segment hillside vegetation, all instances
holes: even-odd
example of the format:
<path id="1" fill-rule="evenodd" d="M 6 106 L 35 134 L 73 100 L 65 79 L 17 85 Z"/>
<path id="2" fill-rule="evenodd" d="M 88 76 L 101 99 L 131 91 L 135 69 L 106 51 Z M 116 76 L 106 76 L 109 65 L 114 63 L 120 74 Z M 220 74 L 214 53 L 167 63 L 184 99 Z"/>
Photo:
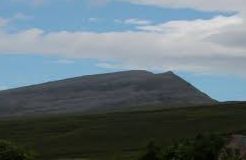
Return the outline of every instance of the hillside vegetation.
<path id="1" fill-rule="evenodd" d="M 164 148 L 175 140 L 192 137 L 200 133 L 213 132 L 229 134 L 230 133 L 246 133 L 246 103 L 239 104 L 227 104 L 205 107 L 200 107 L 149 111 L 121 113 L 116 113 L 92 115 L 81 115 L 77 114 L 49 116 L 32 118 L 0 119 L 0 138 L 6 140 L 13 141 L 26 147 L 37 151 L 40 155 L 40 159 L 52 159 L 80 157 L 95 159 L 122 159 L 126 158 L 129 160 L 139 154 L 150 140 L 154 140 Z"/>

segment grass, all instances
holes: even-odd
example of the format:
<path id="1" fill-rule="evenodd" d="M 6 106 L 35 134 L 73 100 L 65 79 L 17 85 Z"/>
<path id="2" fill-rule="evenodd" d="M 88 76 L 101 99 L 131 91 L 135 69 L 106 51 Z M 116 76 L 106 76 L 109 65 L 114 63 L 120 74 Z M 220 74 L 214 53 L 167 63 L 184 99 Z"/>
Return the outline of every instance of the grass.
<path id="1" fill-rule="evenodd" d="M 112 159 L 125 159 L 129 160 L 136 156 L 150 140 L 154 140 L 165 147 L 175 140 L 186 137 L 191 137 L 199 133 L 209 132 L 230 133 L 246 133 L 246 104 L 228 104 L 206 107 L 199 107 L 175 109 L 170 109 L 154 111 L 131 112 L 125 113 L 116 113 L 92 115 L 81 115 L 77 114 L 49 116 L 30 118 L 0 119 L 0 139 L 4 139 L 13 141 L 26 147 L 37 151 L 40 155 L 40 159 L 46 160 L 63 158 L 84 158 L 109 160 Z"/>

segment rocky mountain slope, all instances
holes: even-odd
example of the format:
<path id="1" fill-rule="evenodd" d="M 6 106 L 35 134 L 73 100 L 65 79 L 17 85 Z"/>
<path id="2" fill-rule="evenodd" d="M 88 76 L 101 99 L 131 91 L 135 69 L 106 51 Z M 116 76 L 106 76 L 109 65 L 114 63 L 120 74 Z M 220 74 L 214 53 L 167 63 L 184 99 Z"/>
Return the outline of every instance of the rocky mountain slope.
<path id="1" fill-rule="evenodd" d="M 80 112 L 85 113 L 108 112 L 129 110 L 133 109 L 137 110 L 146 109 L 152 109 L 151 106 L 156 106 L 161 105 L 162 108 L 167 107 L 178 107 L 200 105 L 204 105 L 216 103 L 216 101 L 212 99 L 172 72 L 168 72 L 160 74 L 154 74 L 150 72 L 134 70 L 135 71 L 128 71 L 79 77 L 42 84 L 8 90 L 0 92 L 0 116 L 15 116 L 39 114 L 58 113 L 63 113 Z"/>

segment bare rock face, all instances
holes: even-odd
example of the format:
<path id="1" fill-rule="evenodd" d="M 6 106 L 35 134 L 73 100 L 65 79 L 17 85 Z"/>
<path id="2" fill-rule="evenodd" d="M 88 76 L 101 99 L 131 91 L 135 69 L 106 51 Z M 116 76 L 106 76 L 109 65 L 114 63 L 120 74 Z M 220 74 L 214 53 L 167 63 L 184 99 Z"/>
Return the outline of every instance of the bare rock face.
<path id="1" fill-rule="evenodd" d="M 109 112 L 117 111 L 140 110 L 146 109 L 151 110 L 153 106 L 160 106 L 161 108 L 172 107 L 181 107 L 199 105 L 204 105 L 216 103 L 216 101 L 200 91 L 173 73 L 172 72 L 168 72 L 160 74 L 155 74 L 145 71 L 127 71 L 121 72 L 104 74 L 79 77 L 37 85 L 4 91 L 0 92 L 0 116 L 13 116 L 58 113 L 64 113 L 79 112 L 86 113 Z"/>

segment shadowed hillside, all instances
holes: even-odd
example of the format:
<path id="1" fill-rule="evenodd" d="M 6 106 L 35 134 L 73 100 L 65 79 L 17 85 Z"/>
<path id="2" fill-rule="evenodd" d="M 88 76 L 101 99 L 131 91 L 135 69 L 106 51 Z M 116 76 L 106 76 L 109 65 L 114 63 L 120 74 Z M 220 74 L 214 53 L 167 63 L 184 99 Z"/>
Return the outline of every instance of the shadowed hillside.
<path id="1" fill-rule="evenodd" d="M 190 84 L 171 72 L 168 72 L 160 74 L 155 74 L 145 71 L 124 71 L 126 72 L 121 72 L 87 76 L 80 77 L 58 81 L 37 85 L 15 89 L 0 92 L 0 116 L 34 115 L 38 114 L 63 113 L 81 112 L 86 113 L 90 113 L 137 110 L 151 110 L 155 109 L 148 106 L 159 105 L 163 108 L 212 104 L 217 102 L 201 92 Z"/>

